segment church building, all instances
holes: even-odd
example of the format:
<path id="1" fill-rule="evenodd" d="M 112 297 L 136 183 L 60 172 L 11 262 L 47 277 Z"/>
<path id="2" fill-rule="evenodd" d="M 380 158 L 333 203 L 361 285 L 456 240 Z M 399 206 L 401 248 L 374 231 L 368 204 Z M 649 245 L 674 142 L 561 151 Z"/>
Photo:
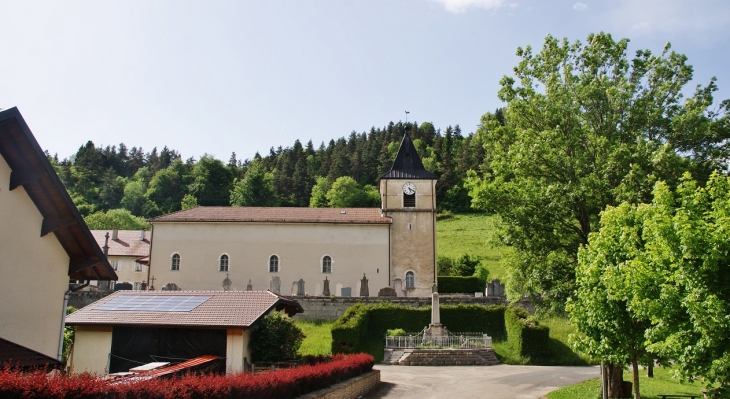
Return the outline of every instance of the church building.
<path id="1" fill-rule="evenodd" d="M 269 290 L 282 295 L 346 296 L 377 296 L 381 288 L 392 287 L 398 296 L 429 296 L 436 281 L 436 201 L 435 188 L 437 177 L 425 169 L 407 133 L 403 138 L 392 168 L 380 177 L 381 208 L 221 207 L 197 207 L 161 216 L 151 219 L 153 237 L 150 251 L 148 284 L 155 289 L 176 290 Z"/>

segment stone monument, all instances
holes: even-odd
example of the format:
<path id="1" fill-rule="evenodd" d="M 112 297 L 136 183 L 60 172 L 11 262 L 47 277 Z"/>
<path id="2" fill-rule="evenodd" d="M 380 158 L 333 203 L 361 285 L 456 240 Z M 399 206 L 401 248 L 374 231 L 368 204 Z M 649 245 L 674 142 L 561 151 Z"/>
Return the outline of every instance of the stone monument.
<path id="1" fill-rule="evenodd" d="M 360 291 L 359 296 L 362 297 L 369 297 L 368 278 L 367 280 L 366 276 L 364 272 L 363 277 L 361 280 Z"/>
<path id="2" fill-rule="evenodd" d="M 324 282 L 324 288 L 322 292 L 322 296 L 330 296 L 329 281 L 326 276 Z"/>
<path id="3" fill-rule="evenodd" d="M 252 281 L 250 278 L 246 288 L 246 291 L 253 291 L 252 282 Z"/>
<path id="4" fill-rule="evenodd" d="M 297 283 L 297 296 L 304 296 L 305 294 L 305 283 L 303 279 L 299 279 Z"/>
<path id="5" fill-rule="evenodd" d="M 439 296 L 438 292 L 432 292 L 432 301 L 431 322 L 428 327 L 424 331 L 424 343 L 430 341 L 434 343 L 439 343 L 444 338 L 448 338 L 448 331 L 440 322 L 440 313 Z"/>
<path id="6" fill-rule="evenodd" d="M 229 275 L 227 272 L 226 277 L 223 281 L 222 286 L 223 284 L 223 290 L 226 291 L 230 291 L 232 284 L 232 282 L 229 277 Z"/>
<path id="7" fill-rule="evenodd" d="M 280 278 L 277 276 L 275 276 L 271 278 L 270 283 L 270 291 L 276 294 L 280 294 Z"/>

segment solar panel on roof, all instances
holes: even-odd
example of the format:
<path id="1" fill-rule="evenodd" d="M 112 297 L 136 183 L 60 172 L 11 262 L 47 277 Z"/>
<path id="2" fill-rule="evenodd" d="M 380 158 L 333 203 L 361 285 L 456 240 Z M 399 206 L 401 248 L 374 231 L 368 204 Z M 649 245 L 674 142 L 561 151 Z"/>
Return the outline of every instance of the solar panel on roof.
<path id="1" fill-rule="evenodd" d="M 203 296 L 199 295 L 187 296 L 167 296 L 127 295 L 121 295 L 101 305 L 97 306 L 94 310 L 112 311 L 127 311 L 170 312 L 185 312 L 190 311 L 211 298 L 211 296 Z"/>

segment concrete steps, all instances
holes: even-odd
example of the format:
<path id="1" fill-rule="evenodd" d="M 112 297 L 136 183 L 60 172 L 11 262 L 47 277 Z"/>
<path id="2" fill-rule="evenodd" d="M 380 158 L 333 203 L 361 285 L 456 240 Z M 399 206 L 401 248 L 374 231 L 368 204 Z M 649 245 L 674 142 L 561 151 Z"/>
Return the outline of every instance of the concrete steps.
<path id="1" fill-rule="evenodd" d="M 492 349 L 405 349 L 402 355 L 398 361 L 394 363 L 395 356 L 392 352 L 388 358 L 389 364 L 394 364 L 416 366 L 449 366 L 472 365 L 495 365 L 500 363 L 496 357 Z"/>

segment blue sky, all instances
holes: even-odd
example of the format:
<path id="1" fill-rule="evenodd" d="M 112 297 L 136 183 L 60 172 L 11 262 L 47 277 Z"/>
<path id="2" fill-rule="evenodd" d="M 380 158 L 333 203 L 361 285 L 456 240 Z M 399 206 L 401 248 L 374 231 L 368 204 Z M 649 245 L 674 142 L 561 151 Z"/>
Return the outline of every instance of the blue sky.
<path id="1" fill-rule="evenodd" d="M 668 40 L 676 51 L 687 55 L 695 70 L 695 84 L 705 85 L 716 75 L 720 89 L 715 99 L 730 99 L 730 2 L 719 0 L 548 1 L 523 0 L 263 1 L 40 1 L 0 0 L 0 8 L 4 16 L 0 31 L 3 41 L 0 66 L 0 108 L 18 106 L 42 147 L 65 158 L 90 139 L 97 145 L 123 143 L 148 150 L 166 145 L 181 152 L 184 158 L 209 153 L 225 161 L 234 150 L 240 158 L 251 158 L 256 151 L 266 154 L 271 146 L 289 146 L 297 139 L 318 143 L 404 119 L 406 109 L 410 120 L 431 121 L 438 128 L 459 124 L 465 133 L 475 131 L 481 115 L 502 105 L 497 98 L 498 82 L 518 61 L 514 50 L 519 46 L 540 47 L 546 34 L 584 41 L 590 32 L 607 31 L 617 38 L 631 38 L 630 54 L 641 47 L 659 53 Z"/>

